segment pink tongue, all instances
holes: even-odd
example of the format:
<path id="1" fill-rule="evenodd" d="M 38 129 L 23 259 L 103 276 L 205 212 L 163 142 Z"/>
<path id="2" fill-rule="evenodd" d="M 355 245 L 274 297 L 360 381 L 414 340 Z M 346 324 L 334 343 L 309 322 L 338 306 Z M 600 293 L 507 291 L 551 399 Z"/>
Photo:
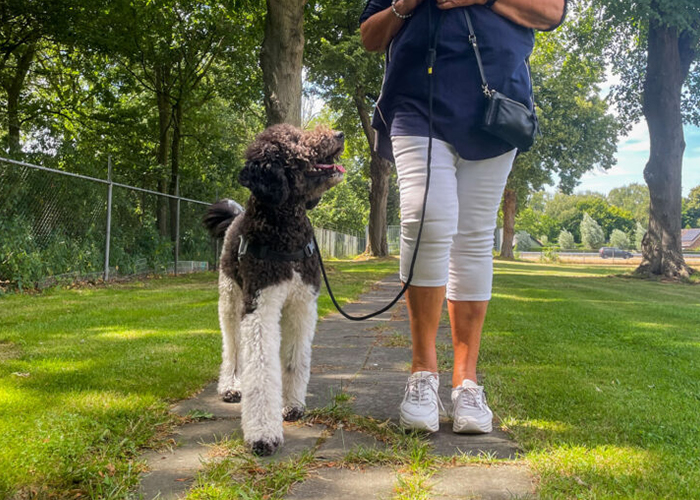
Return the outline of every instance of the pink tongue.
<path id="1" fill-rule="evenodd" d="M 317 164 L 316 167 L 318 168 L 329 169 L 333 169 L 337 170 L 341 173 L 345 173 L 347 171 L 341 165 L 337 164 L 328 165 L 326 164 Z"/>

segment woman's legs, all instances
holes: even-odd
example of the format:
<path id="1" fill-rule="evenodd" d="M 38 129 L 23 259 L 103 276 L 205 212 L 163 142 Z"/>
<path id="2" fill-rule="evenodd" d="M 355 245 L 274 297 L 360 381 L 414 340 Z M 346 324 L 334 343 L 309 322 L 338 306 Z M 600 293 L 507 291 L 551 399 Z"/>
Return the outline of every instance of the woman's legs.
<path id="1" fill-rule="evenodd" d="M 406 295 L 407 306 L 411 330 L 412 344 L 412 373 L 423 371 L 437 373 L 436 337 L 445 296 L 445 287 L 429 287 L 409 286 Z"/>
<path id="2" fill-rule="evenodd" d="M 434 141 L 431 169 L 431 183 L 420 247 L 407 300 L 413 345 L 412 371 L 401 408 L 401 423 L 408 427 L 437 431 L 437 365 L 435 341 L 446 290 L 452 327 L 455 360 L 452 387 L 460 386 L 455 398 L 454 428 L 456 432 L 490 432 L 492 413 L 483 399 L 483 390 L 462 387 L 462 382 L 467 379 L 476 387 L 476 370 L 482 329 L 491 292 L 492 274 L 491 252 L 498 206 L 516 152 L 511 152 L 496 158 L 472 162 L 460 159 L 452 147 L 441 141 Z M 427 138 L 393 137 L 401 198 L 402 228 L 401 251 L 401 279 L 407 279 L 418 232 L 425 188 L 427 153 Z M 446 266 L 450 272 L 445 276 Z"/>
<path id="3" fill-rule="evenodd" d="M 431 166 L 430 186 L 425 213 L 425 218 L 411 282 L 407 295 L 408 311 L 411 325 L 413 356 L 411 375 L 408 379 L 403 402 L 400 407 L 400 423 L 404 428 L 421 429 L 433 432 L 439 430 L 439 410 L 437 362 L 435 341 L 445 295 L 445 286 L 448 276 L 449 251 L 453 237 L 457 230 L 457 199 L 455 169 L 458 158 L 446 143 L 434 139 Z M 394 154 L 397 168 L 401 207 L 401 279 L 405 282 L 408 278 L 416 244 L 421 219 L 427 174 L 427 153 L 428 139 L 421 137 L 393 137 Z"/>
<path id="4" fill-rule="evenodd" d="M 459 387 L 466 378 L 477 383 L 476 367 L 479 353 L 481 334 L 488 306 L 488 301 L 450 301 L 447 302 L 451 325 L 454 354 L 454 363 L 452 381 L 452 387 Z"/>
<path id="5" fill-rule="evenodd" d="M 456 173 L 459 197 L 459 211 L 458 230 L 451 249 L 447 293 L 454 351 L 453 387 L 459 387 L 465 379 L 476 382 L 476 371 L 481 335 L 491 293 L 493 269 L 492 256 L 493 241 L 498 209 L 507 178 L 516 153 L 512 151 L 498 157 L 480 161 L 459 160 Z"/>

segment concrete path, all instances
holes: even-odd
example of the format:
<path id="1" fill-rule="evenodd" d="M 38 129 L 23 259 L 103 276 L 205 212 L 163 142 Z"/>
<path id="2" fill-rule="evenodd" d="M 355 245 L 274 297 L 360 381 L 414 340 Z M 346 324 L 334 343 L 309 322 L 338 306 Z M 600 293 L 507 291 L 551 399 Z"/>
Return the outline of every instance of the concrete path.
<path id="1" fill-rule="evenodd" d="M 336 313 L 319 322 L 313 346 L 312 367 L 307 399 L 308 408 L 324 407 L 333 402 L 334 396 L 343 391 L 353 396 L 352 405 L 354 413 L 397 422 L 398 412 L 410 366 L 410 333 L 405 307 L 402 300 L 396 307 L 380 316 L 364 322 L 351 322 Z M 210 384 L 198 395 L 175 406 L 172 411 L 183 416 L 197 410 L 209 414 L 209 419 L 184 425 L 173 438 L 173 449 L 147 452 L 144 456 L 149 468 L 142 480 L 139 493 L 147 500 L 154 498 L 165 500 L 183 497 L 191 485 L 201 464 L 211 459 L 211 444 L 227 436 L 240 436 L 240 404 L 225 404 L 218 398 L 215 382 Z M 506 464 L 452 467 L 438 471 L 431 479 L 431 499 L 498 499 L 531 498 L 534 482 L 527 468 L 520 462 L 514 460 Z M 396 471 L 389 467 L 371 467 L 355 470 L 333 467 L 317 467 L 306 481 L 293 487 L 287 499 L 314 499 L 353 500 L 391 497 L 396 485 Z M 332 430 L 319 425 L 285 424 L 285 444 L 274 456 L 260 461 L 281 460 L 312 448 L 318 461 L 339 461 L 354 447 L 382 447 L 382 443 L 367 435 L 342 429 Z M 429 437 L 434 455 L 447 456 L 464 453 L 474 455 L 485 454 L 502 459 L 515 459 L 519 449 L 494 422 L 494 431 L 487 435 L 459 435 L 452 433 L 449 419 L 444 417 L 439 431 Z M 343 308 L 350 314 L 361 315 L 375 310 L 390 300 L 400 288 L 398 277 L 394 276 L 379 283 L 358 301 Z M 441 377 L 440 396 L 449 413 L 451 374 L 445 372 Z M 438 344 L 451 344 L 449 326 L 445 323 L 438 332 Z"/>

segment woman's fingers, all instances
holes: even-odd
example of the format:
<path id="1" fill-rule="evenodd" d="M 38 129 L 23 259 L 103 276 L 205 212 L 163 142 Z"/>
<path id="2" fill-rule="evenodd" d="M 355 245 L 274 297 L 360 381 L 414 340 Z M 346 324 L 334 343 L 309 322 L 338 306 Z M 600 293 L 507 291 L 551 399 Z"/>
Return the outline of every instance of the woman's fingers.
<path id="1" fill-rule="evenodd" d="M 468 6 L 473 5 L 479 3 L 478 0 L 436 0 L 438 8 L 445 10 L 460 7 Z"/>

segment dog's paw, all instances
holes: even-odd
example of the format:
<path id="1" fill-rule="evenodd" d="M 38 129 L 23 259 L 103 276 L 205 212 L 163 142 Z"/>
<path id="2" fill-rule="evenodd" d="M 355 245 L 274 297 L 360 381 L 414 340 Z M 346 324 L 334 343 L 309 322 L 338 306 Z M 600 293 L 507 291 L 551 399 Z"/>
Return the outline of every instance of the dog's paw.
<path id="1" fill-rule="evenodd" d="M 300 407 L 288 406 L 283 409 L 283 417 L 284 421 L 291 422 L 297 421 L 304 416 L 305 412 L 305 407 Z"/>
<path id="2" fill-rule="evenodd" d="M 270 456 L 278 449 L 280 445 L 280 441 L 275 440 L 271 441 L 259 440 L 252 443 L 251 447 L 251 451 L 257 456 Z"/>
<path id="3" fill-rule="evenodd" d="M 227 390 L 222 396 L 222 400 L 227 403 L 237 403 L 241 401 L 241 393 L 240 391 L 232 390 Z"/>

